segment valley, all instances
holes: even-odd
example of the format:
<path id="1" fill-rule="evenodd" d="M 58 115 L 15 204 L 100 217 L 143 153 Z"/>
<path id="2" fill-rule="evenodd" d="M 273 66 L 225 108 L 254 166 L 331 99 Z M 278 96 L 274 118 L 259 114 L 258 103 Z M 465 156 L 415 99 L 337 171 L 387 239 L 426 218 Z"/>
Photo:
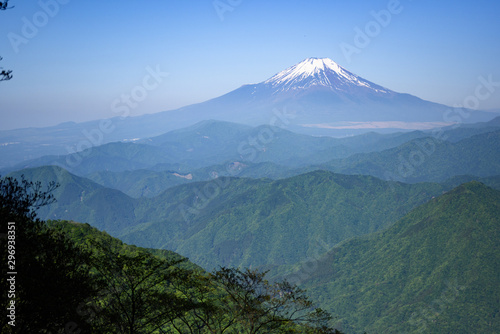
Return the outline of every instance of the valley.
<path id="1" fill-rule="evenodd" d="M 500 115 L 478 110 L 461 110 L 471 115 L 466 124 L 446 121 L 447 107 L 388 89 L 353 74 L 327 58 L 309 58 L 258 84 L 243 86 L 217 98 L 169 112 L 141 116 L 0 132 L 1 140 L 12 144 L 1 146 L 2 206 L 6 217 L 32 222 L 36 232 L 30 237 L 77 255 L 94 260 L 74 276 L 92 280 L 96 278 L 113 283 L 147 274 L 149 264 L 163 269 L 151 273 L 154 302 L 172 318 L 151 328 L 151 333 L 198 325 L 205 329 L 217 322 L 240 333 L 251 325 L 235 298 L 223 308 L 214 296 L 221 295 L 229 301 L 235 285 L 255 279 L 269 295 L 257 296 L 255 312 L 280 302 L 285 290 L 311 300 L 333 317 L 321 313 L 321 322 L 344 333 L 498 333 L 500 329 L 499 297 L 500 275 Z M 276 332 L 340 333 L 323 329 L 309 317 L 307 323 L 285 320 L 277 310 Z M 121 303 L 124 294 L 106 292 L 92 299 L 99 305 Z M 101 313 L 98 325 L 112 332 L 106 321 L 129 313 L 126 307 L 114 314 Z M 362 126 L 350 132 L 342 127 L 347 124 L 391 124 L 380 132 Z M 95 131 L 96 124 L 115 124 L 106 136 Z M 178 302 L 178 309 L 170 309 L 155 293 Z M 180 285 L 155 289 L 165 277 Z M 181 270 L 185 281 L 170 278 L 171 270 Z M 40 194 L 43 185 L 52 185 L 49 199 Z M 197 310 L 206 301 L 212 302 L 200 317 Z M 10 207 L 20 193 L 25 197 L 18 206 Z M 23 233 L 31 233 L 29 222 Z M 82 143 L 79 150 L 67 150 Z M 79 134 L 87 133 L 84 143 Z"/>

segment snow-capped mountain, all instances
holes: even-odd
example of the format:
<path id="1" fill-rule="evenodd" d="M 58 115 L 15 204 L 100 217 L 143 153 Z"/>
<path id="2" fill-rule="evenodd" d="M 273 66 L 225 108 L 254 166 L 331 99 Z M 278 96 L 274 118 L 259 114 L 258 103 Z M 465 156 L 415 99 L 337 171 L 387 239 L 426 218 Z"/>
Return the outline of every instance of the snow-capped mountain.
<path id="1" fill-rule="evenodd" d="M 329 58 L 309 58 L 277 74 L 262 83 L 271 86 L 275 93 L 302 90 L 312 88 L 324 87 L 333 90 L 346 92 L 350 91 L 353 87 L 367 89 L 371 90 L 376 93 L 389 94 L 394 93 L 387 89 L 362 78 L 348 71 Z"/>
<path id="2" fill-rule="evenodd" d="M 457 119 L 449 116 L 450 107 L 420 99 L 409 94 L 402 94 L 376 84 L 347 70 L 329 58 L 308 58 L 288 68 L 259 83 L 246 85 L 224 95 L 200 104 L 186 107 L 179 110 L 184 115 L 199 120 L 208 118 L 254 125 L 269 124 L 276 110 L 286 110 L 288 114 L 293 116 L 293 121 L 289 120 L 289 128 L 294 131 L 312 134 L 324 134 L 343 130 L 343 134 L 386 129 L 398 130 L 425 129 L 450 125 Z M 473 115 L 461 121 L 468 122 L 487 121 L 494 118 L 493 114 L 468 110 Z"/>
<path id="3" fill-rule="evenodd" d="M 379 131 L 391 132 L 404 130 L 427 129 L 449 125 L 457 121 L 470 123 L 488 121 L 496 117 L 498 113 L 468 110 L 464 113 L 447 106 L 423 100 L 412 95 L 398 93 L 369 81 L 347 70 L 328 58 L 309 58 L 282 71 L 259 83 L 245 85 L 222 96 L 197 104 L 188 106 L 175 110 L 134 117 L 112 119 L 110 125 L 113 130 L 109 133 L 99 132 L 102 126 L 100 120 L 82 123 L 69 123 L 54 127 L 34 129 L 23 129 L 0 132 L 0 136 L 7 143 L 15 142 L 19 145 L 0 146 L 0 153 L 4 157 L 18 157 L 22 160 L 49 154 L 67 154 L 69 149 L 76 150 L 110 142 L 136 138 L 147 138 L 163 134 L 169 131 L 189 126 L 204 120 L 218 120 L 253 125 L 273 125 L 282 126 L 291 131 L 316 135 L 344 136 L 371 131 Z M 40 142 L 39 138 L 55 138 L 52 142 Z M 460 117 L 468 114 L 467 118 Z"/>

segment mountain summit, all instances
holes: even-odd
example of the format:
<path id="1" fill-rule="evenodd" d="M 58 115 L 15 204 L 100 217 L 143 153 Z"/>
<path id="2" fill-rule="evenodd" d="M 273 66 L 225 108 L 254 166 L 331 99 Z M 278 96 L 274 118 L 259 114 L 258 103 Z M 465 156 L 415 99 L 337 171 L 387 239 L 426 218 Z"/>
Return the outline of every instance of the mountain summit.
<path id="1" fill-rule="evenodd" d="M 355 87 L 365 89 L 369 89 L 377 93 L 382 93 L 389 94 L 394 92 L 387 89 L 362 78 L 348 71 L 329 58 L 308 58 L 303 61 L 283 71 L 278 73 L 262 83 L 271 86 L 275 91 L 275 93 L 320 87 L 325 87 L 334 90 L 347 92 L 351 90 Z"/>
<path id="2" fill-rule="evenodd" d="M 105 134 L 99 131 L 103 127 L 100 120 L 77 124 L 66 123 L 59 126 L 36 129 L 23 129 L 0 132 L 3 142 L 18 144 L 0 147 L 0 156 L 5 157 L 16 157 L 21 161 L 28 157 L 32 159 L 48 154 L 64 154 L 79 147 L 92 147 L 95 142 L 103 143 L 158 136 L 172 130 L 183 128 L 205 120 L 214 120 L 245 124 L 253 126 L 268 125 L 280 126 L 294 132 L 317 135 L 347 136 L 373 131 L 394 132 L 404 130 L 424 130 L 451 125 L 457 122 L 475 123 L 489 121 L 496 117 L 498 113 L 471 110 L 459 111 L 447 106 L 423 100 L 415 96 L 398 93 L 369 81 L 345 69 L 329 58 L 308 58 L 259 83 L 244 85 L 224 95 L 204 102 L 183 107 L 179 109 L 134 117 L 120 118 L 112 121 L 113 131 Z M 39 144 L 39 138 L 52 137 L 57 139 L 50 143 Z M 90 140 L 82 139 L 82 133 Z"/>
<path id="3" fill-rule="evenodd" d="M 310 134 L 330 134 L 343 135 L 378 130 L 392 131 L 407 130 L 421 130 L 450 125 L 457 119 L 449 116 L 450 107 L 423 100 L 415 96 L 395 92 L 365 79 L 347 70 L 329 58 L 308 58 L 259 83 L 245 85 L 224 95 L 197 105 L 181 108 L 182 114 L 198 120 L 213 119 L 253 125 L 269 124 L 276 109 L 291 115 L 285 122 L 290 130 Z M 471 115 L 466 122 L 489 121 L 494 115 L 477 111 L 469 111 Z"/>

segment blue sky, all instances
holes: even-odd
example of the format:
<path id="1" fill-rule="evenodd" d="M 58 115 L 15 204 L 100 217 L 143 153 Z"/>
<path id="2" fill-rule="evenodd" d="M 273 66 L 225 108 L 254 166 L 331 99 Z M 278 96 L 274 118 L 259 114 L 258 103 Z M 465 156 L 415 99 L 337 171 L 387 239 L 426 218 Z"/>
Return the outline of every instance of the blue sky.
<path id="1" fill-rule="evenodd" d="M 492 0 L 467 1 L 393 0 L 380 1 L 332 0 L 285 1 L 259 0 L 161 0 L 149 2 L 53 0 L 29 1 L 9 0 L 13 9 L 0 12 L 0 67 L 13 70 L 14 79 L 0 83 L 0 129 L 53 125 L 67 121 L 83 121 L 117 116 L 111 107 L 114 101 L 134 92 L 143 94 L 131 110 L 132 116 L 169 110 L 222 95 L 242 85 L 264 81 L 276 73 L 309 57 L 329 57 L 350 71 L 378 84 L 399 92 L 409 93 L 424 99 L 449 105 L 461 104 L 474 94 L 484 80 L 494 83 L 487 98 L 480 98 L 479 109 L 500 109 L 500 3 Z M 160 81 L 152 81 L 150 70 L 162 72 Z M 345 51 L 347 45 L 357 49 L 350 53 Z M 382 15 L 378 22 L 372 13 Z M 365 34 L 364 38 L 357 36 L 360 30 Z M 145 80 L 149 89 L 142 88 Z"/>

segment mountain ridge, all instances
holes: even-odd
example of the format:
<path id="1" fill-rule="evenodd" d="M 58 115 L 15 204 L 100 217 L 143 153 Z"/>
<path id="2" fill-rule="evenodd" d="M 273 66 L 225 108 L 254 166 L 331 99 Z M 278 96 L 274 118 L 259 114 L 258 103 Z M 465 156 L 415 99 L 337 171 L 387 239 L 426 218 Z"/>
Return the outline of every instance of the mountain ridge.
<path id="1" fill-rule="evenodd" d="M 0 131 L 0 154 L 8 159 L 1 167 L 11 166 L 18 162 L 50 154 L 59 155 L 112 142 L 148 138 L 176 129 L 192 125 L 200 121 L 211 119 L 240 123 L 253 126 L 262 125 L 277 125 L 299 133 L 317 135 L 341 136 L 357 134 L 375 130 L 379 131 L 394 132 L 404 129 L 418 129 L 447 126 L 457 121 L 457 110 L 444 105 L 423 100 L 410 94 L 397 93 L 358 76 L 340 67 L 335 71 L 336 65 L 330 60 L 309 58 L 310 62 L 321 61 L 323 68 L 332 68 L 329 75 L 303 71 L 313 75 L 302 79 L 308 80 L 307 89 L 298 89 L 281 92 L 272 87 L 272 82 L 278 83 L 277 79 L 281 72 L 257 84 L 248 84 L 215 98 L 199 103 L 172 110 L 132 117 L 117 117 L 80 123 L 65 122 L 57 126 Z M 459 111 L 471 115 L 466 119 L 458 121 L 470 123 L 490 120 L 499 114 L 466 109 Z M 338 91 L 319 84 L 320 83 L 339 83 Z M 323 65 L 331 62 L 330 67 Z"/>
<path id="2" fill-rule="evenodd" d="M 381 86 L 375 84 L 348 71 L 329 58 L 307 58 L 301 62 L 287 69 L 276 74 L 272 77 L 264 81 L 263 84 L 269 85 L 275 90 L 275 94 L 281 91 L 307 89 L 313 86 L 319 86 L 326 87 L 332 90 L 344 91 L 349 90 L 349 86 L 353 85 L 360 87 L 365 87 L 379 93 L 392 94 L 393 92 Z"/>
<path id="3" fill-rule="evenodd" d="M 368 236 L 354 238 L 343 243 L 318 259 L 317 270 L 306 275 L 299 269 L 290 277 L 304 277 L 301 283 L 327 310 L 332 310 L 342 324 L 341 329 L 348 333 L 368 332 L 373 333 L 498 333 L 500 322 L 498 310 L 500 275 L 500 248 L 498 241 L 500 237 L 500 192 L 474 181 L 459 186 L 412 210 L 388 229 Z"/>

